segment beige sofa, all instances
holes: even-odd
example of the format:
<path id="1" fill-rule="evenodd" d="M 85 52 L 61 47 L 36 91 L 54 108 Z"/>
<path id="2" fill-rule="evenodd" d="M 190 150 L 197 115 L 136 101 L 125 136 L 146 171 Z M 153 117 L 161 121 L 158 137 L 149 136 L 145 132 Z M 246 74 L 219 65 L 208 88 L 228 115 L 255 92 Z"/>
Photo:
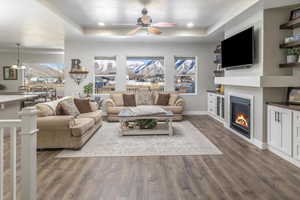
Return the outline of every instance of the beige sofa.
<path id="1" fill-rule="evenodd" d="M 79 114 L 77 117 L 65 115 L 56 115 L 57 105 L 62 101 L 68 98 L 72 98 L 73 97 L 68 97 L 63 99 L 46 103 L 37 104 L 36 107 L 38 111 L 37 128 L 38 126 L 39 131 L 37 135 L 37 145 L 38 149 L 54 149 L 58 148 L 73 149 L 80 149 L 94 134 L 102 125 L 102 120 L 101 111 L 96 109 L 98 108 L 91 102 L 91 107 L 94 107 L 93 112 Z"/>
<path id="2" fill-rule="evenodd" d="M 120 92 L 116 92 L 109 95 L 111 96 L 105 100 L 104 103 L 106 109 L 107 115 L 107 120 L 110 122 L 114 122 L 118 121 L 118 115 L 120 111 L 126 107 L 122 105 L 121 100 L 116 100 L 116 98 L 121 98 L 122 93 Z M 169 105 L 166 106 L 156 105 L 173 112 L 174 114 L 173 120 L 176 121 L 181 121 L 183 118 L 184 103 L 184 99 L 174 92 L 175 93 L 170 93 L 171 96 L 175 94 L 175 96 L 172 101 L 173 102 L 170 101 Z M 153 93 L 150 98 L 152 98 L 152 102 L 151 106 L 155 105 L 155 99 L 157 99 L 157 93 Z M 137 106 L 142 105 L 144 104 L 138 104 L 138 100 L 137 102 Z"/>

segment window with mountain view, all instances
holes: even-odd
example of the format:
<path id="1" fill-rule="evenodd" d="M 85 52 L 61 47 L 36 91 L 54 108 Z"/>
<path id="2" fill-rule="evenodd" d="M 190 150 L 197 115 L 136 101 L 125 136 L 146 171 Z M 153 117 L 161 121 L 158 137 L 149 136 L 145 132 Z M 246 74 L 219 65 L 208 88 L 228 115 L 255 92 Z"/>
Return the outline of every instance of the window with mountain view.
<path id="1" fill-rule="evenodd" d="M 116 58 L 114 57 L 96 57 L 95 60 L 95 93 L 98 94 L 108 94 L 114 91 L 115 91 L 115 80 L 117 71 L 116 68 Z"/>
<path id="2" fill-rule="evenodd" d="M 26 66 L 26 70 L 24 70 L 24 78 L 25 76 L 24 83 L 27 89 L 27 91 L 38 92 L 51 92 L 55 93 L 52 95 L 56 95 L 58 96 L 63 95 L 64 85 L 65 80 L 64 79 L 64 65 L 62 64 L 50 64 L 44 63 L 46 64 L 25 64 Z"/>
<path id="3" fill-rule="evenodd" d="M 126 86 L 128 91 L 135 91 L 139 88 L 148 88 L 152 90 L 161 91 L 163 91 L 165 82 L 164 75 L 164 61 L 162 57 L 139 57 L 135 58 L 133 57 L 127 59 L 127 84 Z"/>
<path id="4" fill-rule="evenodd" d="M 175 57 L 175 91 L 180 92 L 178 93 L 192 94 L 196 94 L 197 68 L 196 58 L 194 57 Z"/>

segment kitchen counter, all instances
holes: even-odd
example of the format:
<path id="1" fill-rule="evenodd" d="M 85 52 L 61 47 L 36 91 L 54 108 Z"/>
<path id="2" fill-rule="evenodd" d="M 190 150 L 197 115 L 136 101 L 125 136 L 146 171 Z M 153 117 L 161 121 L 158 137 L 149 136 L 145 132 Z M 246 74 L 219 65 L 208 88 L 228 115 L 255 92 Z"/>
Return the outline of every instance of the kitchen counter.
<path id="1" fill-rule="evenodd" d="M 300 105 L 293 105 L 287 102 L 267 102 L 267 105 L 275 106 L 287 109 L 296 111 L 300 111 Z"/>
<path id="2" fill-rule="evenodd" d="M 1 95 L 0 93 L 0 104 L 5 104 L 15 102 L 20 102 L 30 99 L 34 99 L 38 97 L 38 95 Z"/>

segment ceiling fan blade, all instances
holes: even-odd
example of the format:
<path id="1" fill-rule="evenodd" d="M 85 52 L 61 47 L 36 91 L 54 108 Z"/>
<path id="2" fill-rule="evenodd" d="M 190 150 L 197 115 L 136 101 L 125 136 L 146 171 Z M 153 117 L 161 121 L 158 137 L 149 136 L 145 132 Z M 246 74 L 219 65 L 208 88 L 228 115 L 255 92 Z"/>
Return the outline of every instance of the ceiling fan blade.
<path id="1" fill-rule="evenodd" d="M 127 35 L 132 36 L 136 34 L 141 28 L 142 27 L 138 27 L 136 28 L 131 31 L 127 33 Z"/>
<path id="2" fill-rule="evenodd" d="M 160 35 L 162 33 L 159 29 L 152 27 L 148 27 L 148 31 L 153 34 Z"/>
<path id="3" fill-rule="evenodd" d="M 164 22 L 160 22 L 158 23 L 152 24 L 152 26 L 159 27 L 172 27 L 176 26 L 176 23 L 170 23 Z"/>

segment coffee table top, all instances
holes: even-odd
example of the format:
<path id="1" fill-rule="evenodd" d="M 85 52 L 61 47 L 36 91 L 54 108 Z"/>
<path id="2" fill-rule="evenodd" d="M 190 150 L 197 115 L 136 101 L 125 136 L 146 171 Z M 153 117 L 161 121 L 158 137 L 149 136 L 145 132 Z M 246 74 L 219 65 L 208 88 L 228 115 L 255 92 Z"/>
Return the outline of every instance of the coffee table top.
<path id="1" fill-rule="evenodd" d="M 149 114 L 142 115 L 138 114 L 137 115 L 134 111 L 134 109 L 130 108 L 126 108 L 122 110 L 121 110 L 118 115 L 118 117 L 123 118 L 153 118 L 153 117 L 157 118 L 161 117 L 165 118 L 169 118 L 174 116 L 173 112 L 171 111 L 164 110 L 165 112 L 166 113 Z"/>

